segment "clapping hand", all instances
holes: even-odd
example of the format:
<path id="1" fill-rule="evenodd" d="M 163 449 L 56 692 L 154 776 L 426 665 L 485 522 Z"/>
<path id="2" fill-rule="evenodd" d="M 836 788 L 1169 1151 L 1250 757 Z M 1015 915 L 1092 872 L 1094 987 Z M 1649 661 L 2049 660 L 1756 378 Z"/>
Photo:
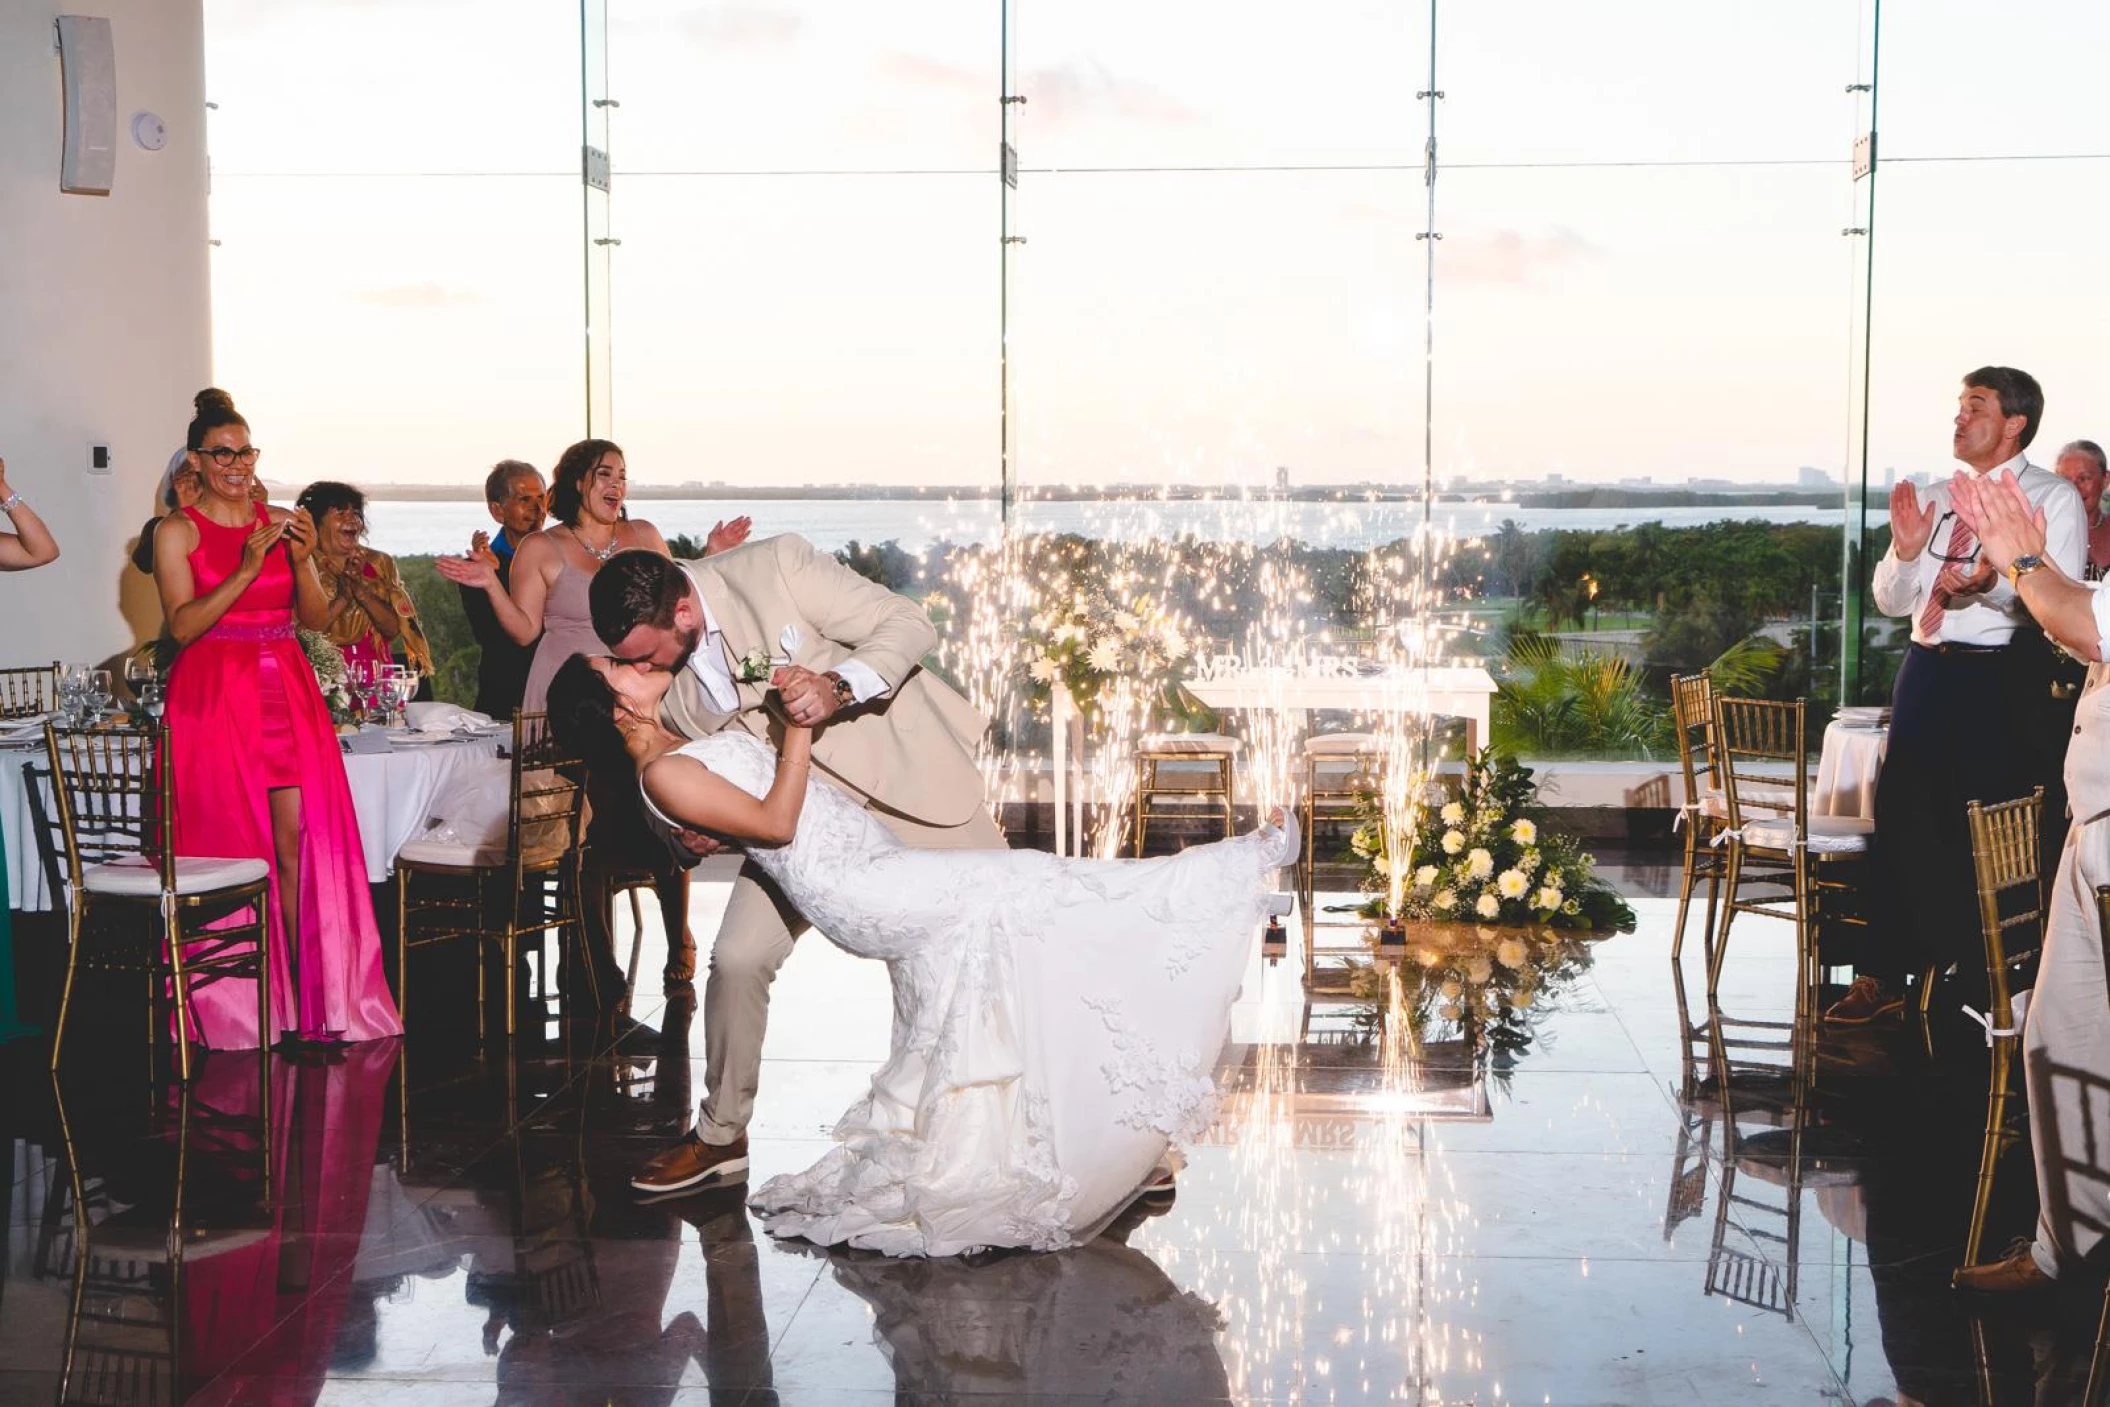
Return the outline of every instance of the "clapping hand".
<path id="1" fill-rule="evenodd" d="M 705 555 L 710 556 L 741 545 L 748 539 L 753 526 L 751 516 L 743 516 L 727 521 L 720 521 L 712 528 L 706 539 Z"/>
<path id="2" fill-rule="evenodd" d="M 1915 486 L 1909 480 L 1894 485 L 1890 500 L 1890 516 L 1893 549 L 1900 561 L 1915 561 L 1927 547 L 1932 537 L 1939 515 L 1933 501 L 1921 506 Z"/>
<path id="3" fill-rule="evenodd" d="M 1988 571 L 2006 571 L 2018 556 L 2042 556 L 2047 543 L 2046 520 L 2043 510 L 2032 505 L 2013 474 L 2006 474 L 1975 480 L 1959 471 L 1952 484 L 1952 497 L 1958 517 L 1972 528 L 1980 543 L 1982 563 Z"/>
<path id="4" fill-rule="evenodd" d="M 297 509 L 284 522 L 284 535 L 288 545 L 289 558 L 297 565 L 307 560 L 313 551 L 317 536 L 317 531 L 311 513 L 305 509 Z"/>
<path id="5" fill-rule="evenodd" d="M 459 585 L 488 590 L 497 583 L 497 566 L 487 550 L 485 555 L 460 557 L 443 556 L 435 559 L 435 568 L 441 576 Z"/>
<path id="6" fill-rule="evenodd" d="M 286 533 L 291 519 L 265 520 L 257 525 L 245 539 L 241 564 L 241 570 L 252 579 L 259 573 L 269 551 Z"/>
<path id="7" fill-rule="evenodd" d="M 490 547 L 490 535 L 483 531 L 477 531 L 472 534 L 471 546 L 466 556 L 470 559 L 484 561 L 496 572 L 500 564 L 496 554 Z"/>

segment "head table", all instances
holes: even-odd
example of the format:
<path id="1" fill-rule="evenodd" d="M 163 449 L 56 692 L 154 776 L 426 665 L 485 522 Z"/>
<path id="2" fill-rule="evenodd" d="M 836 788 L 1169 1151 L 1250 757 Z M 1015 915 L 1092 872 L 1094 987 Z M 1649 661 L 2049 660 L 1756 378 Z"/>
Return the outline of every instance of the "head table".
<path id="1" fill-rule="evenodd" d="M 393 742 L 386 751 L 347 753 L 343 758 L 355 808 L 369 881 L 378 885 L 389 879 L 397 851 L 439 819 L 463 829 L 473 826 L 504 828 L 511 766 L 498 755 L 511 735 L 507 732 L 418 745 Z M 0 744 L 0 836 L 4 836 L 7 890 L 13 910 L 38 913 L 53 906 L 42 863 L 23 769 L 32 764 L 49 765 L 41 738 L 32 741 Z M 466 816 L 464 809 L 488 812 L 495 806 L 496 815 Z"/>

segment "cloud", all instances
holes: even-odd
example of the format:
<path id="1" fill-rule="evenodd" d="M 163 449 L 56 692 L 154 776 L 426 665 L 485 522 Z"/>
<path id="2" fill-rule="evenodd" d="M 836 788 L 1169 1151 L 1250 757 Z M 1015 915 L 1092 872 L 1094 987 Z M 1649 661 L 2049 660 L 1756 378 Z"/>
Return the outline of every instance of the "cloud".
<path id="1" fill-rule="evenodd" d="M 876 69 L 881 78 L 913 87 L 956 93 L 995 93 L 996 77 L 995 71 L 983 74 L 921 55 L 895 52 L 883 55 L 877 62 Z"/>
<path id="2" fill-rule="evenodd" d="M 391 310 L 423 311 L 442 308 L 479 305 L 490 301 L 487 295 L 472 289 L 453 288 L 430 282 L 357 290 L 348 295 L 351 300 L 368 306 Z"/>
<path id="3" fill-rule="evenodd" d="M 1184 125 L 1201 120 L 1198 111 L 1151 84 L 1115 75 L 1096 60 L 1083 59 L 1029 71 L 1019 79 L 1017 91 L 1028 97 L 1030 118 L 1057 122 L 1074 119 L 1109 116 L 1132 120 Z"/>
<path id="4" fill-rule="evenodd" d="M 715 47 L 775 47 L 792 43 L 800 36 L 804 23 L 803 17 L 777 6 L 741 0 L 727 0 L 723 3 L 689 9 L 676 16 L 674 23 L 684 37 L 695 43 Z"/>
<path id="5" fill-rule="evenodd" d="M 1437 251 L 1438 277 L 1473 283 L 1542 287 L 1558 272 L 1601 259 L 1606 251 L 1569 228 L 1557 226 L 1539 236 L 1508 229 L 1448 235 Z"/>

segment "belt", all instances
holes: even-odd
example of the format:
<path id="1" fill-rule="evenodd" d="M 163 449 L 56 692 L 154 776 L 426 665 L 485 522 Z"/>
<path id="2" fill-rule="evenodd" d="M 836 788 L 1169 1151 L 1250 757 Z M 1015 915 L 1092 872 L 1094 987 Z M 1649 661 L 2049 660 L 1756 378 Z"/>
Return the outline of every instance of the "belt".
<path id="1" fill-rule="evenodd" d="M 1989 645 L 1978 645 L 1955 642 L 1945 642 L 1929 645 L 1914 641 L 1911 648 L 1925 652 L 1943 655 L 1992 655 L 2004 653 L 2010 650 L 2011 644 Z"/>

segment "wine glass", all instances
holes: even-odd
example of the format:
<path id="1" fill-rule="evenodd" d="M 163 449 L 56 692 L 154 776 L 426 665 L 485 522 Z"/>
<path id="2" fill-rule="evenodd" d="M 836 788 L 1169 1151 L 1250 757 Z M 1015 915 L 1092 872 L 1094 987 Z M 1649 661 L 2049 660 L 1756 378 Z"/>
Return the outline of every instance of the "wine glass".
<path id="1" fill-rule="evenodd" d="M 373 660 L 363 658 L 347 661 L 347 684 L 355 712 L 363 721 L 367 718 L 376 700 L 375 666 Z"/>
<path id="2" fill-rule="evenodd" d="M 388 667 L 385 684 L 389 699 L 393 707 L 393 714 L 399 726 L 407 726 L 407 705 L 416 695 L 420 681 L 419 671 L 413 666 L 400 665 Z"/>
<path id="3" fill-rule="evenodd" d="M 151 673 L 137 686 L 136 695 L 143 712 L 154 726 L 159 726 L 165 710 L 165 688 L 158 676 Z"/>
<path id="4" fill-rule="evenodd" d="M 69 664 L 63 667 L 59 683 L 59 702 L 61 715 L 67 727 L 79 726 L 91 685 L 92 668 L 84 664 Z"/>
<path id="5" fill-rule="evenodd" d="M 115 698 L 114 680 L 111 671 L 104 669 L 95 669 L 90 672 L 89 689 L 86 697 L 90 710 L 90 722 L 99 722 L 107 713 Z"/>

